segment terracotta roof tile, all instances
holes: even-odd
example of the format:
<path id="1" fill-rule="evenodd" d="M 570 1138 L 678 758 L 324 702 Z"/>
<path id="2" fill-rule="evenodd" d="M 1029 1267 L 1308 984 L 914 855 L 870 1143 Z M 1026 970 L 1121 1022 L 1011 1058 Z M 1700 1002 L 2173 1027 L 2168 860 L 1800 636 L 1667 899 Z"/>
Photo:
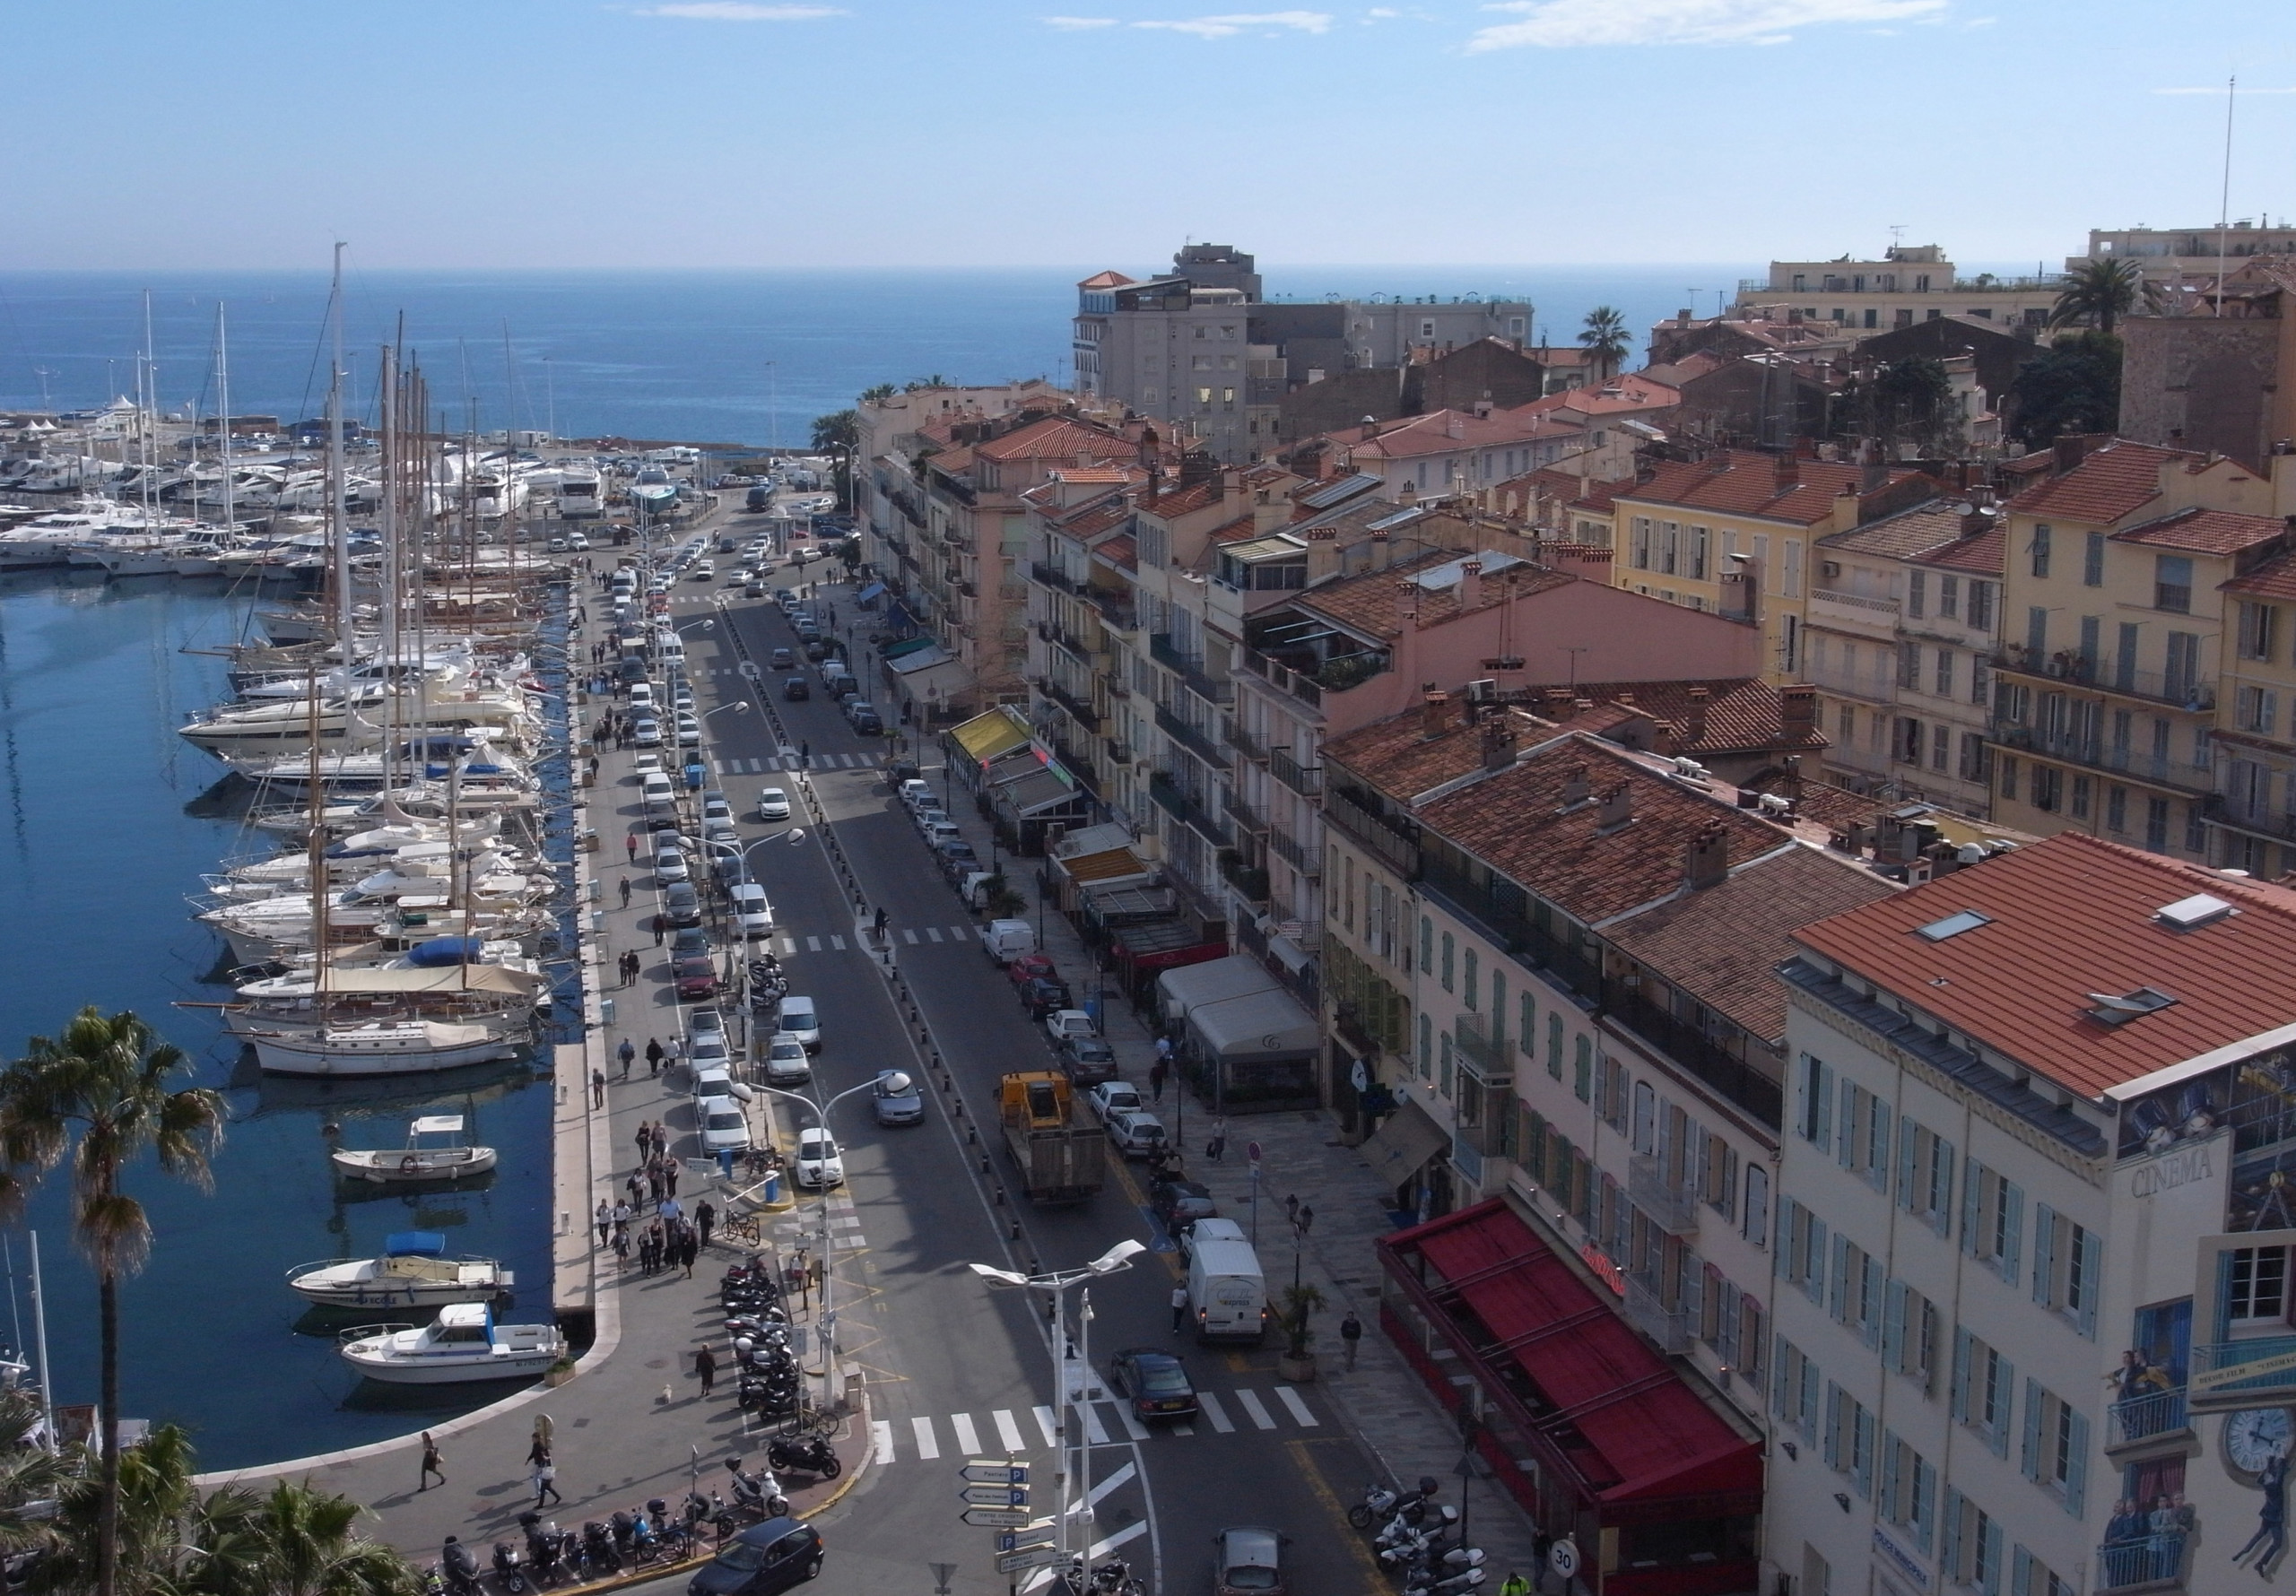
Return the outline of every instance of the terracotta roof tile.
<path id="1" fill-rule="evenodd" d="M 1602 415 L 1663 409 L 1680 404 L 1679 386 L 1645 373 L 1622 375 L 1598 387 L 1580 387 L 1546 395 L 1518 408 L 1518 412 L 1545 413 L 1552 419 L 1566 412 L 1585 415 Z"/>
<path id="2" fill-rule="evenodd" d="M 1129 533 L 1119 533 L 1097 545 L 1092 551 L 1095 558 L 1106 561 L 1117 568 L 1124 570 L 1137 570 L 1137 541 Z"/>
<path id="3" fill-rule="evenodd" d="M 2221 585 L 2222 591 L 2285 600 L 2296 600 L 2296 551 L 2275 556 L 2241 577 Z"/>
<path id="4" fill-rule="evenodd" d="M 2114 541 L 2216 555 L 2231 555 L 2286 535 L 2287 525 L 2277 518 L 2199 508 L 2190 508 L 2112 534 Z"/>
<path id="5" fill-rule="evenodd" d="M 2005 527 L 1997 526 L 1986 533 L 1960 540 L 1921 557 L 1920 563 L 1985 577 L 2000 577 L 2005 574 L 2007 535 Z"/>
<path id="6" fill-rule="evenodd" d="M 1137 454 L 1136 447 L 1124 438 L 1063 416 L 1047 417 L 975 446 L 975 452 L 982 458 L 996 461 L 1060 458 L 1074 463 L 1081 454 L 1100 462 L 1129 459 Z"/>
<path id="7" fill-rule="evenodd" d="M 2123 440 L 2093 450 L 2074 468 L 2062 475 L 2048 477 L 2016 495 L 2009 507 L 2015 512 L 2043 518 L 2057 517 L 2101 525 L 2114 523 L 2139 511 L 2159 497 L 2161 467 L 2170 462 L 2202 463 L 2203 455 Z"/>
<path id="8" fill-rule="evenodd" d="M 1805 925 L 1894 896 L 1900 889 L 1857 864 L 1805 845 L 1746 863 L 1717 886 L 1687 893 L 1607 928 L 1605 933 L 1620 949 L 1758 1037 L 1775 1042 L 1786 1029 L 1787 993 L 1776 967 L 1794 955 L 1793 935 Z"/>
<path id="9" fill-rule="evenodd" d="M 1295 602 L 1298 607 L 1335 622 L 1364 637 L 1385 639 L 1400 636 L 1398 582 L 1415 573 L 1465 557 L 1462 551 L 1440 551 L 1417 559 L 1302 592 Z M 1577 582 L 1575 576 L 1520 563 L 1483 576 L 1476 611 L 1494 607 L 1512 596 L 1526 597 Z M 1460 608 L 1461 583 L 1422 591 L 1412 597 L 1422 628 L 1450 620 L 1466 612 Z"/>
<path id="10" fill-rule="evenodd" d="M 1937 499 L 1901 513 L 1817 540 L 1821 548 L 1893 559 L 1915 559 L 1961 537 L 1961 516 L 1950 502 Z"/>
<path id="11" fill-rule="evenodd" d="M 2296 967 L 2296 894 L 2069 832 L 1952 873 L 1895 898 L 1807 926 L 1798 939 L 1817 953 L 1856 970 L 1944 1022 L 2090 1097 L 2165 1067 L 2288 1024 L 2296 1013 L 2287 973 Z M 2126 994 L 2144 985 L 2175 997 L 2173 1004 L 2114 1027 L 2090 1018 L 2093 993 Z M 2234 904 L 2238 912 L 2187 932 L 2175 931 L 2154 918 L 2161 907 L 2201 892 Z M 1918 935 L 1916 929 L 1968 909 L 1989 923 L 1937 942 Z"/>
<path id="12" fill-rule="evenodd" d="M 1544 412 L 1538 407 L 1549 402 L 1542 401 L 1510 411 L 1494 411 L 1485 417 L 1455 410 L 1438 411 L 1390 424 L 1371 439 L 1361 438 L 1360 429 L 1341 429 L 1324 435 L 1359 458 L 1405 458 L 1507 446 L 1521 441 L 1577 433 L 1584 429 L 1573 418 Z"/>
<path id="13" fill-rule="evenodd" d="M 1124 273 L 1111 269 L 1097 273 L 1079 282 L 1076 286 L 1081 289 L 1110 289 L 1131 285 L 1135 281 Z"/>
<path id="14" fill-rule="evenodd" d="M 1327 764 L 1336 762 L 1386 794 L 1412 797 L 1470 772 L 1483 762 L 1478 733 L 1464 727 L 1463 717 L 1454 709 L 1441 735 L 1431 739 L 1424 736 L 1422 716 L 1416 710 L 1388 717 L 1324 743 L 1321 755 Z M 1518 717 L 1518 735 L 1529 735 L 1527 724 Z"/>
<path id="15" fill-rule="evenodd" d="M 1823 750 L 1831 742 L 1813 724 L 1788 737 L 1779 689 L 1757 678 L 1729 679 L 1578 684 L 1575 696 L 1604 705 L 1629 705 L 1634 709 L 1686 730 L 1698 707 L 1692 690 L 1705 689 L 1704 734 L 1687 742 L 1680 750 L 1691 756 L 1769 750 L 1781 754 Z"/>
<path id="16" fill-rule="evenodd" d="M 1214 529 L 1208 535 L 1213 544 L 1248 541 L 1256 535 L 1256 521 L 1251 514 L 1248 513 Z"/>
<path id="17" fill-rule="evenodd" d="M 1863 476 L 1862 467 L 1808 460 L 1796 463 L 1796 477 L 1780 490 L 1777 460 L 1769 455 L 1729 450 L 1700 461 L 1662 464 L 1648 481 L 1618 491 L 1616 500 L 1811 525 L 1832 514 L 1841 495 L 1860 489 Z M 1888 480 L 1894 484 L 1918 473 L 1892 467 Z"/>
<path id="18" fill-rule="evenodd" d="M 1217 502 L 1222 496 L 1222 485 L 1216 478 L 1166 491 L 1152 497 L 1143 496 L 1137 507 L 1142 512 L 1165 518 L 1184 515 Z"/>

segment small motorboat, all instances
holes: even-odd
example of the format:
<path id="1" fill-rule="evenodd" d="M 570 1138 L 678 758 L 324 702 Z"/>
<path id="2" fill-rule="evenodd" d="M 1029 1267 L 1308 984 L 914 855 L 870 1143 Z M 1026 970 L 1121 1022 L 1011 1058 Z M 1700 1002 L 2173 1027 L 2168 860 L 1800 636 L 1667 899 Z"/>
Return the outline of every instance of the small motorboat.
<path id="1" fill-rule="evenodd" d="M 387 1236 L 382 1256 L 365 1259 L 334 1259 L 299 1265 L 288 1271 L 288 1285 L 309 1301 L 320 1306 L 352 1308 L 439 1306 L 450 1304 L 489 1303 L 514 1285 L 514 1273 L 492 1259 L 446 1256 L 446 1236 L 437 1232 L 413 1231 Z"/>
<path id="2" fill-rule="evenodd" d="M 443 1306 L 435 1321 L 428 1326 L 374 1325 L 344 1331 L 337 1350 L 344 1361 L 370 1379 L 392 1383 L 447 1383 L 538 1378 L 567 1350 L 566 1337 L 554 1324 L 497 1325 L 488 1305 L 466 1303 Z"/>
<path id="3" fill-rule="evenodd" d="M 492 1170 L 498 1159 L 495 1149 L 468 1145 L 464 1140 L 465 1122 L 461 1115 L 420 1116 L 412 1122 L 407 1143 L 402 1150 L 335 1149 L 329 1157 L 335 1168 L 344 1178 L 378 1184 L 446 1183 Z"/>

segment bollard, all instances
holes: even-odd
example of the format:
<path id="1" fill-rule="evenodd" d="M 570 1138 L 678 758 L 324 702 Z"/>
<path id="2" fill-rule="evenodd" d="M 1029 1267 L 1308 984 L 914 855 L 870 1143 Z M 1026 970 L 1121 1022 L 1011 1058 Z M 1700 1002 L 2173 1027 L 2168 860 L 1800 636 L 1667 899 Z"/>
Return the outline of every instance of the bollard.
<path id="1" fill-rule="evenodd" d="M 968 1145 L 978 1145 L 978 1138 L 977 1128 L 968 1126 Z"/>
<path id="2" fill-rule="evenodd" d="M 991 1172 L 990 1161 L 985 1154 L 980 1160 L 980 1174 L 987 1175 Z"/>
<path id="3" fill-rule="evenodd" d="M 1004 1189 L 1000 1187 L 995 1193 L 994 1201 L 995 1206 L 1004 1206 L 1005 1202 L 1005 1194 Z"/>
<path id="4" fill-rule="evenodd" d="M 1012 1223 L 1010 1229 L 1010 1239 L 1015 1241 L 1021 1240 L 1022 1235 L 1022 1224 L 1016 1218 Z"/>

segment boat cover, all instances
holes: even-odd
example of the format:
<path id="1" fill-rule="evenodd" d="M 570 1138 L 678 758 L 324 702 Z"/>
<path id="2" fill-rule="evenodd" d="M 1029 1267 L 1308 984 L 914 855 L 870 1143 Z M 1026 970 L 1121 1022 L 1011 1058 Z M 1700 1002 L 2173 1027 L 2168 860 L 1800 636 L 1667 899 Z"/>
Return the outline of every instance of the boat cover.
<path id="1" fill-rule="evenodd" d="M 512 996 L 531 996 L 546 984 L 541 976 L 497 965 L 453 965 L 439 968 L 344 968 L 330 967 L 325 972 L 324 991 L 337 994 L 440 995 L 467 991 Z"/>
<path id="2" fill-rule="evenodd" d="M 437 1256 L 444 1253 L 447 1239 L 442 1232 L 409 1231 L 387 1235 L 384 1244 L 385 1253 L 391 1256 Z"/>
<path id="3" fill-rule="evenodd" d="M 414 947 L 408 953 L 408 962 L 417 968 L 428 970 L 479 961 L 486 946 L 483 939 L 462 937 L 442 937 L 431 939 Z"/>

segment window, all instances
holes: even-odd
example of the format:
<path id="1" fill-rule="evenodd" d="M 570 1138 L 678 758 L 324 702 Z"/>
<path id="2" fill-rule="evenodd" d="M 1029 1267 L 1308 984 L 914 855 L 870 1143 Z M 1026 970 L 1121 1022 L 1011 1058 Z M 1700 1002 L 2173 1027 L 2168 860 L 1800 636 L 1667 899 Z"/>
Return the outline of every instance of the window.
<path id="1" fill-rule="evenodd" d="M 1201 408 L 1208 408 L 1212 401 L 1213 389 L 1209 386 L 1200 386 L 1195 389 L 1196 401 Z"/>
<path id="2" fill-rule="evenodd" d="M 1823 1453 L 1826 1463 L 1848 1477 L 1854 1490 L 1861 1496 L 1872 1496 L 1877 1433 L 1874 1414 L 1840 1386 L 1828 1383 Z"/>
<path id="3" fill-rule="evenodd" d="M 2025 645 L 2028 656 L 2027 664 L 2031 668 L 2039 669 L 2045 662 L 2048 640 L 2048 608 L 2040 606 L 2029 606 Z"/>
<path id="4" fill-rule="evenodd" d="M 1992 678 L 1990 666 L 1985 655 L 1978 653 L 1972 655 L 1970 677 L 1970 702 L 1982 706 L 1987 704 L 1991 697 Z"/>
<path id="5" fill-rule="evenodd" d="M 2277 725 L 2277 694 L 2260 687 L 2244 686 L 2238 690 L 2235 702 L 2237 724 L 2239 730 L 2272 736 Z"/>
<path id="6" fill-rule="evenodd" d="M 2063 772 L 2055 767 L 2037 765 L 2033 770 L 2031 785 L 2030 802 L 2038 809 L 2054 812 L 2062 807 Z"/>
<path id="7" fill-rule="evenodd" d="M 2029 547 L 2031 576 L 2037 578 L 2047 578 L 2049 574 L 2051 528 L 2046 524 L 2036 525 Z"/>
<path id="8" fill-rule="evenodd" d="M 1768 1242 L 1770 1178 L 1766 1167 L 1759 1164 L 1748 1164 L 1745 1169 L 1745 1185 L 1741 1234 L 1757 1247 L 1766 1246 Z"/>
<path id="9" fill-rule="evenodd" d="M 1637 516 L 1631 519 L 1631 563 L 1636 568 L 1651 569 L 1651 539 L 1652 523 L 1649 517 Z"/>
<path id="10" fill-rule="evenodd" d="M 2156 555 L 2154 608 L 2179 613 L 2190 612 L 2193 578 L 2193 561 L 2188 556 Z"/>
<path id="11" fill-rule="evenodd" d="M 1773 1339 L 1773 1410 L 1782 1422 L 1796 1427 L 1806 1438 L 1813 1434 L 1820 1420 L 1819 1393 L 1822 1380 L 1818 1367 L 1805 1353 L 1780 1335 Z"/>
<path id="12" fill-rule="evenodd" d="M 1420 925 L 1418 959 L 1420 971 L 1423 972 L 1432 967 L 1433 930 L 1431 919 L 1422 915 Z"/>
<path id="13" fill-rule="evenodd" d="M 1803 555 L 1803 545 L 1800 540 L 1788 538 L 1783 542 L 1784 553 L 1781 592 L 1783 596 L 1790 599 L 1801 597 Z M 1797 616 L 1788 615 L 1788 635 L 1791 636 L 1791 624 L 1798 620 Z M 1789 653 L 1787 668 L 1793 669 Z"/>
<path id="14" fill-rule="evenodd" d="M 2167 636 L 2167 660 L 2163 683 L 2163 695 L 2170 699 L 2196 707 L 2199 681 L 2199 638 L 2196 634 L 2171 631 Z"/>
<path id="15" fill-rule="evenodd" d="M 2080 1519 L 2084 1514 L 2089 1425 L 2086 1417 L 2029 1376 L 2025 1382 L 2021 1468 L 2026 1478 L 2057 1496 L 2068 1515 Z"/>
<path id="16" fill-rule="evenodd" d="M 1941 773 L 1946 770 L 1950 761 L 1952 736 L 1951 729 L 1944 724 L 1933 724 L 1931 730 L 1930 767 L 1933 770 Z"/>
<path id="17" fill-rule="evenodd" d="M 1926 591 L 1927 573 L 1915 569 L 1908 577 L 1907 613 L 1909 617 L 1918 619 L 1925 616 L 1926 609 Z"/>
<path id="18" fill-rule="evenodd" d="M 2224 1254 L 2227 1314 L 2232 1322 L 2284 1322 L 2287 1305 L 2287 1248 L 2282 1247 L 2233 1249 Z"/>
<path id="19" fill-rule="evenodd" d="M 1453 1035 L 1448 1028 L 1439 1035 L 1438 1089 L 1441 1096 L 1448 1099 L 1453 1096 L 1455 1046 Z"/>
<path id="20" fill-rule="evenodd" d="M 1455 940 L 1451 932 L 1446 931 L 1440 936 L 1440 952 L 1439 982 L 1444 991 L 1449 993 L 1455 991 Z"/>
<path id="21" fill-rule="evenodd" d="M 1813 1303 L 1822 1301 L 1826 1277 L 1829 1227 L 1807 1208 L 1782 1193 L 1779 1199 L 1779 1228 L 1777 1241 L 1779 1272 L 1787 1284 L 1798 1286 Z"/>
<path id="22" fill-rule="evenodd" d="M 2239 603 L 2238 623 L 2238 647 L 2241 658 L 2270 663 L 2274 659 L 2276 646 L 2279 612 L 2275 606 L 2247 602 Z"/>
<path id="23" fill-rule="evenodd" d="M 1847 745 L 1855 742 L 1857 709 L 1855 706 L 1847 700 L 1839 704 L 1837 711 L 1837 727 L 1839 740 Z"/>
<path id="24" fill-rule="evenodd" d="M 2013 1548 L 2012 1584 L 2013 1596 L 2076 1596 L 2076 1586 L 2049 1569 L 2024 1547 L 2020 1545 Z M 2135 1582 L 2116 1580 L 2116 1583 Z"/>
<path id="25" fill-rule="evenodd" d="M 2106 534 L 2100 532 L 2090 532 L 2085 538 L 2083 582 L 2085 586 L 2099 587 L 2103 585 L 2106 541 Z"/>
<path id="26" fill-rule="evenodd" d="M 1954 1149 L 1952 1144 L 1908 1118 L 1900 1123 L 1898 1145 L 1898 1205 L 1927 1221 L 1940 1235 L 1950 1234 L 1954 1176 Z"/>
<path id="27" fill-rule="evenodd" d="M 1920 684 L 1920 646 L 1911 641 L 1900 641 L 1898 650 L 1897 684 L 1900 689 L 1918 690 Z"/>
<path id="28" fill-rule="evenodd" d="M 1847 1078 L 1840 1082 L 1836 1154 L 1839 1165 L 1858 1175 L 1877 1191 L 1886 1191 L 1890 1181 L 1892 1119 L 1890 1105 Z"/>
<path id="29" fill-rule="evenodd" d="M 1937 1481 L 1936 1470 L 1909 1444 L 1885 1431 L 1883 1442 L 1882 1491 L 1877 1505 L 1881 1517 L 1906 1531 L 1920 1550 L 1926 1554 L 1933 1547 Z"/>
<path id="30" fill-rule="evenodd" d="M 1518 1002 L 1518 1034 L 1520 1045 L 1527 1055 L 1535 1049 L 1536 1038 L 1536 1011 L 1533 995 L 1526 992 L 1519 995 Z M 1500 1005 L 1500 1000 L 1494 996 L 1494 1012 Z"/>
<path id="31" fill-rule="evenodd" d="M 1709 529 L 1703 526 L 1692 526 L 1689 531 L 1687 575 L 1697 579 L 1705 579 L 1708 575 L 1709 541 L 1710 537 Z"/>
<path id="32" fill-rule="evenodd" d="M 2147 850 L 2158 853 L 2166 852 L 2170 817 L 2170 803 L 2166 798 L 2148 797 L 2144 846 Z"/>
<path id="33" fill-rule="evenodd" d="M 2086 775 L 2076 775 L 2072 778 L 2069 812 L 2074 820 L 2087 820 L 2092 816 L 2093 780 Z"/>
<path id="34" fill-rule="evenodd" d="M 1830 1150 L 1833 1145 L 1834 1070 L 1806 1052 L 1801 1055 L 1796 1073 L 1797 1099 L 1796 1129 L 1803 1138 L 1822 1150 Z"/>
<path id="35" fill-rule="evenodd" d="M 2094 1336 L 2101 1256 L 2100 1238 L 2046 1204 L 2036 1205 L 2034 1268 L 2031 1290 L 2034 1302 L 2060 1312 L 2074 1322 L 2084 1335 Z"/>
<path id="36" fill-rule="evenodd" d="M 2126 835 L 2127 828 L 2126 802 L 2129 791 L 2124 786 L 2112 785 L 2108 788 L 2106 823 L 2109 832 Z"/>
<path id="37" fill-rule="evenodd" d="M 1631 1145 L 1635 1153 L 1648 1155 L 1655 1151 L 1657 1129 L 1657 1100 L 1655 1092 L 1648 1081 L 1636 1082 L 1633 1091 Z"/>
<path id="38" fill-rule="evenodd" d="M 1423 1013 L 1419 1018 L 1419 1073 L 1422 1080 L 1431 1076 L 1434 1048 L 1432 1021 L 1431 1017 Z"/>
<path id="39" fill-rule="evenodd" d="M 1870 1347 L 1879 1346 L 1885 1298 L 1885 1269 L 1881 1262 L 1838 1230 L 1831 1236 L 1829 1311 L 1835 1321 L 1859 1336 Z"/>
<path id="40" fill-rule="evenodd" d="M 1882 1343 L 1883 1367 L 1911 1380 L 1926 1393 L 1933 1389 L 1939 1336 L 1944 1321 L 1936 1305 L 1902 1281 L 1892 1280 L 1887 1284 Z"/>
<path id="41" fill-rule="evenodd" d="M 1951 698 L 1953 691 L 1955 652 L 1949 648 L 1938 648 L 1935 655 L 1933 680 L 1933 689 L 1935 695 L 1944 698 Z"/>
<path id="42" fill-rule="evenodd" d="M 1419 336 L 1423 339 L 1432 339 L 1436 334 L 1436 321 L 1431 318 L 1422 318 L 1420 323 L 1420 330 Z"/>
<path id="43" fill-rule="evenodd" d="M 2014 758 L 2004 757 L 1997 761 L 2000 778 L 1999 792 L 2005 799 L 2015 800 L 2018 794 L 2019 763 Z"/>
<path id="44" fill-rule="evenodd" d="M 2006 1457 L 2016 1375 L 2013 1365 L 1996 1349 L 1964 1329 L 1955 1330 L 1952 1380 L 1947 1403 L 1952 1417 L 1970 1426 L 1998 1456 Z"/>
<path id="45" fill-rule="evenodd" d="M 1941 1522 L 1943 1571 L 1947 1581 L 1963 1585 L 1985 1596 L 2002 1596 L 2002 1567 L 2005 1540 L 2001 1526 L 1956 1489 L 1947 1488 Z"/>
<path id="46" fill-rule="evenodd" d="M 1471 1011 L 1479 1010 L 1480 984 L 1478 952 L 1471 948 L 1465 950 L 1463 963 L 1463 999 L 1465 1007 Z"/>
<path id="47" fill-rule="evenodd" d="M 1939 582 L 1937 612 L 1940 619 L 1957 620 L 1960 612 L 1960 579 L 1955 576 L 1941 575 Z"/>
<path id="48" fill-rule="evenodd" d="M 1564 1019 L 1560 1011 L 1550 1011 L 1547 1021 L 1547 1071 L 1552 1079 L 1560 1081 L 1563 1074 Z"/>
<path id="49" fill-rule="evenodd" d="M 1994 628 L 1995 601 L 1994 584 L 1972 578 L 1969 585 L 1968 625 L 1979 631 L 1990 632 Z"/>
<path id="50" fill-rule="evenodd" d="M 1964 731 L 1961 735 L 1959 774 L 1962 780 L 1981 783 L 1987 780 L 1988 746 L 1982 733 Z"/>
<path id="51" fill-rule="evenodd" d="M 1593 1071 L 1594 1063 L 1591 1038 L 1582 1035 L 1574 1038 L 1573 1084 L 1574 1094 L 1581 1102 L 1591 1102 L 1593 1096 Z"/>
<path id="52" fill-rule="evenodd" d="M 1680 542 L 1680 528 L 1678 523 L 1668 521 L 1659 523 L 1660 570 L 1665 574 L 1678 574 Z"/>

